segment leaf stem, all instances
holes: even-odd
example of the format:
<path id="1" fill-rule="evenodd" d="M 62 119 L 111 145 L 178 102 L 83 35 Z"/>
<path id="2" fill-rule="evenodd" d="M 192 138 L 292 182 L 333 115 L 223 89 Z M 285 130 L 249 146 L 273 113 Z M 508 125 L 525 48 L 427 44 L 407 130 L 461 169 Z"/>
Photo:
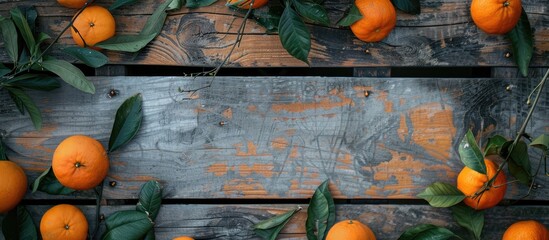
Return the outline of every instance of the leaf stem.
<path id="1" fill-rule="evenodd" d="M 93 240 L 99 230 L 100 225 L 101 221 L 101 217 L 100 213 L 102 196 L 103 192 L 103 187 L 104 181 L 102 181 L 100 185 L 93 189 L 96 195 L 96 207 L 95 211 L 96 223 L 94 230 L 91 234 L 90 236 L 90 240 Z"/>

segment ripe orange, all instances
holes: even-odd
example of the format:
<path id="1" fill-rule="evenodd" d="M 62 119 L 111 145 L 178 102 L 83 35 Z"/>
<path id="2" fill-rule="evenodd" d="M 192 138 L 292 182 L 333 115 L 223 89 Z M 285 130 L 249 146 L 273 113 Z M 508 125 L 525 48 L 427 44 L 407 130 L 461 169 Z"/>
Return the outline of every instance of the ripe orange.
<path id="1" fill-rule="evenodd" d="M 512 224 L 505 232 L 503 236 L 502 240 L 549 240 L 549 230 L 541 223 L 534 220 L 528 220 L 524 221 L 519 221 Z"/>
<path id="2" fill-rule="evenodd" d="M 387 37 L 396 24 L 396 11 L 390 0 L 356 0 L 355 3 L 363 17 L 363 18 L 353 23 L 350 27 L 354 35 L 361 40 L 365 42 L 377 42 Z"/>
<path id="3" fill-rule="evenodd" d="M 43 240 L 57 240 L 61 239 L 68 240 L 84 240 L 87 238 L 88 228 L 88 223 L 84 215 L 80 209 L 72 205 L 66 204 L 60 204 L 49 209 L 42 217 L 40 224 L 40 231 Z"/>
<path id="4" fill-rule="evenodd" d="M 249 9 L 251 4 L 252 0 L 227 0 L 226 6 L 231 6 L 236 7 L 242 9 Z M 268 3 L 268 0 L 255 0 L 252 7 L 250 8 L 255 9 L 260 8 Z"/>
<path id="5" fill-rule="evenodd" d="M 52 164 L 52 169 L 56 177 L 62 185 L 75 190 L 85 190 L 90 189 L 100 184 L 107 174 L 109 166 L 109 160 L 106 152 L 102 145 L 96 140 L 90 137 L 81 135 L 74 135 L 63 140 L 57 147 L 53 155 Z"/>
<path id="6" fill-rule="evenodd" d="M 88 1 L 86 0 L 57 0 L 57 2 L 61 5 L 65 7 L 72 8 L 82 8 L 85 4 Z"/>
<path id="7" fill-rule="evenodd" d="M 193 238 L 186 236 L 179 236 L 181 237 L 177 237 L 171 240 L 194 240 Z"/>
<path id="8" fill-rule="evenodd" d="M 0 213 L 5 213 L 14 208 L 21 200 L 24 196 L 26 192 L 27 188 L 27 178 L 22 168 L 14 162 L 0 160 Z"/>
<path id="9" fill-rule="evenodd" d="M 512 30 L 519 20 L 520 18 L 522 6 L 521 5 L 521 0 L 473 0 L 471 4 L 470 10 L 472 18 L 477 27 L 489 34 L 504 34 Z"/>
<path id="10" fill-rule="evenodd" d="M 506 178 L 503 172 L 499 173 L 492 185 L 487 188 L 482 194 L 475 198 L 474 196 L 485 184 L 490 179 L 495 175 L 498 165 L 489 159 L 485 159 L 487 174 L 479 173 L 470 168 L 466 167 L 459 173 L 457 180 L 457 188 L 464 193 L 467 197 L 463 200 L 465 204 L 475 209 L 480 210 L 493 207 L 499 203 L 503 198 L 505 194 L 507 185 L 506 184 Z"/>
<path id="11" fill-rule="evenodd" d="M 326 240 L 376 240 L 375 236 L 371 229 L 367 226 L 355 220 L 345 220 L 337 223 L 332 226 L 328 232 L 327 237 L 326 235 Z"/>
<path id="12" fill-rule="evenodd" d="M 72 37 L 76 44 L 82 47 L 93 47 L 96 43 L 107 40 L 115 35 L 115 20 L 109 10 L 103 7 L 94 5 L 85 8 L 74 20 L 71 30 Z"/>

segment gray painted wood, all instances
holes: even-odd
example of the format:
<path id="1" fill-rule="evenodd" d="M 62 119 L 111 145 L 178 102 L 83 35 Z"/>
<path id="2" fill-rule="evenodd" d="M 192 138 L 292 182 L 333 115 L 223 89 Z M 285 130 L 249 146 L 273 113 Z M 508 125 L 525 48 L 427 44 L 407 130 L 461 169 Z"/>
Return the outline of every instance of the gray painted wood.
<path id="1" fill-rule="evenodd" d="M 510 42 L 503 36 L 494 36 L 483 33 L 472 22 L 469 11 L 470 1 L 450 0 L 427 0 L 421 1 L 422 14 L 418 15 L 411 15 L 401 12 L 397 14 L 397 26 L 387 38 L 378 43 L 365 43 L 355 38 L 349 29 L 335 26 L 336 22 L 343 17 L 349 5 L 348 0 L 330 0 L 325 3 L 332 25 L 328 27 L 309 25 L 312 38 L 310 58 L 311 66 L 318 67 L 344 66 L 351 67 L 394 66 L 515 66 L 512 59 L 504 56 L 510 51 Z M 138 55 L 106 51 L 111 63 L 120 64 L 147 64 L 193 66 L 214 66 L 224 59 L 236 38 L 236 32 L 243 17 L 225 6 L 225 1 L 219 1 L 213 6 L 191 10 L 187 9 L 171 12 L 160 36 Z M 285 52 L 277 35 L 266 33 L 263 28 L 251 20 L 247 27 L 240 47 L 235 50 L 228 65 L 234 67 L 256 67 L 307 66 Z M 530 66 L 549 66 L 549 17 L 548 13 L 549 0 L 523 0 L 522 2 L 535 32 L 535 53 Z M 6 16 L 7 10 L 15 6 L 34 5 L 39 13 L 38 25 L 39 29 L 53 36 L 57 35 L 73 16 L 76 11 L 61 7 L 54 1 L 8 0 L 0 6 L 0 14 Z M 136 5 L 122 8 L 113 12 L 117 21 L 117 32 L 130 34 L 139 32 L 149 16 L 160 3 L 154 0 L 145 0 Z M 62 37 L 53 55 L 62 56 L 59 50 L 62 46 L 74 44 L 69 34 L 65 33 Z M 7 62 L 9 58 L 4 51 L 0 51 L 0 62 Z M 101 5 L 108 6 L 113 0 L 97 1 Z M 269 11 L 266 7 L 261 11 Z M 275 0 L 269 4 L 276 4 Z"/>
<path id="2" fill-rule="evenodd" d="M 156 77 L 91 77 L 98 92 L 94 95 L 84 94 L 68 86 L 48 93 L 33 92 L 32 96 L 43 112 L 44 128 L 37 133 L 27 116 L 20 116 L 4 91 L 0 96 L 0 128 L 7 133 L 6 143 L 11 149 L 9 157 L 23 166 L 32 181 L 50 164 L 52 154 L 59 141 L 76 133 L 90 135 L 106 145 L 117 107 L 130 96 L 141 92 L 144 100 L 144 118 L 141 130 L 131 143 L 110 155 L 111 167 L 106 181 L 117 181 L 116 188 L 106 187 L 104 197 L 108 199 L 134 199 L 142 183 L 152 179 L 161 181 L 168 199 L 269 198 L 301 199 L 310 197 L 317 186 L 326 179 L 332 180 L 330 187 L 336 198 L 359 199 L 410 199 L 436 180 L 452 183 L 463 166 L 458 157 L 457 147 L 462 136 L 470 127 L 483 146 L 488 137 L 498 133 L 512 138 L 527 114 L 526 97 L 537 83 L 538 79 L 429 79 L 282 77 L 249 78 L 237 77 L 218 77 L 210 88 L 191 94 L 178 90 L 197 88 L 208 82 L 210 78 Z M 534 136 L 549 132 L 549 98 L 543 97 L 526 132 Z M 527 193 L 514 182 L 508 189 L 507 198 L 520 198 Z M 549 199 L 545 187 L 533 191 L 528 199 Z M 53 197 L 43 194 L 28 194 L 27 199 L 47 199 Z M 106 94 L 111 89 L 119 90 L 120 96 L 108 98 Z M 76 195 L 81 198 L 94 198 L 90 192 Z M 548 186 L 547 178 L 538 178 L 539 185 Z"/>
<path id="3" fill-rule="evenodd" d="M 163 205 L 156 220 L 155 231 L 157 240 L 168 240 L 178 236 L 186 235 L 199 239 L 225 239 L 229 240 L 258 239 L 253 232 L 252 227 L 255 223 L 292 209 L 298 205 L 267 205 L 263 204 L 249 205 L 189 205 Z M 366 224 L 372 229 L 379 240 L 395 240 L 408 228 L 420 224 L 427 223 L 445 227 L 459 234 L 465 239 L 472 239 L 470 235 L 455 223 L 452 218 L 450 210 L 418 205 L 352 205 L 342 204 L 336 206 L 337 221 L 348 219 L 356 219 Z M 496 207 L 485 212 L 485 226 L 483 232 L 483 239 L 500 239 L 506 228 L 516 221 L 529 219 L 533 219 L 549 226 L 549 206 L 512 206 L 510 207 Z M 303 210 L 297 213 L 282 231 L 280 239 L 306 239 L 305 232 L 305 223 L 307 216 L 305 205 Z M 52 206 L 35 205 L 28 208 L 38 226 L 41 216 Z M 134 206 L 102 206 L 102 213 L 107 217 L 115 211 L 134 209 Z M 95 212 L 94 206 L 78 206 L 84 211 L 91 227 L 95 226 L 94 216 Z"/>

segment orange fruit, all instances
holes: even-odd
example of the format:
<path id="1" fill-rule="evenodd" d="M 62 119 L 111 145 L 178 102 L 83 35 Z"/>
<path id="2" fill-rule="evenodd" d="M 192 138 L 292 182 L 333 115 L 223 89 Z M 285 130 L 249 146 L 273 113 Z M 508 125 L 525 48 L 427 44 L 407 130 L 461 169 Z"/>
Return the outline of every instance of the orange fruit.
<path id="1" fill-rule="evenodd" d="M 43 240 L 57 240 L 61 239 L 68 240 L 84 240 L 87 238 L 88 230 L 88 223 L 84 215 L 80 209 L 72 205 L 66 204 L 60 204 L 51 208 L 44 213 L 40 222 L 40 231 Z"/>
<path id="2" fill-rule="evenodd" d="M 524 221 L 519 221 L 512 224 L 505 232 L 503 236 L 502 240 L 549 240 L 549 231 L 544 225 L 537 221 L 533 220 L 526 220 Z"/>
<path id="3" fill-rule="evenodd" d="M 57 0 L 57 2 L 61 5 L 65 7 L 72 8 L 82 8 L 85 4 L 88 1 L 86 0 Z"/>
<path id="4" fill-rule="evenodd" d="M 90 137 L 81 135 L 74 135 L 63 140 L 57 147 L 53 155 L 52 164 L 52 169 L 56 177 L 62 185 L 75 190 L 85 190 L 90 189 L 100 184 L 107 174 L 109 166 L 109 160 L 106 152 L 102 145 L 96 140 Z"/>
<path id="5" fill-rule="evenodd" d="M 228 0 L 226 4 L 226 6 L 231 6 L 236 7 L 242 9 L 249 9 L 251 4 L 252 0 Z M 261 7 L 267 4 L 268 2 L 268 0 L 255 0 L 253 4 L 254 5 L 250 7 L 253 9 L 256 9 Z"/>
<path id="6" fill-rule="evenodd" d="M 350 27 L 354 35 L 361 40 L 365 42 L 376 42 L 380 41 L 389 35 L 389 34 L 396 25 L 396 11 L 390 0 L 356 0 L 355 4 L 359 10 L 363 17 L 351 25 Z"/>
<path id="7" fill-rule="evenodd" d="M 500 172 L 491 186 L 479 196 L 475 197 L 474 196 L 496 173 L 498 165 L 489 159 L 485 159 L 487 174 L 485 175 L 465 166 L 459 174 L 457 180 L 457 188 L 464 193 L 467 197 L 463 200 L 465 204 L 475 209 L 480 210 L 490 208 L 496 206 L 503 198 L 505 194 L 507 185 L 506 184 L 506 178 L 503 172 Z"/>
<path id="8" fill-rule="evenodd" d="M 504 34 L 512 30 L 519 20 L 521 15 L 521 8 L 522 10 L 521 0 L 473 0 L 470 9 L 472 19 L 478 28 L 489 34 Z"/>
<path id="9" fill-rule="evenodd" d="M 71 30 L 71 34 L 73 39 L 76 44 L 82 47 L 91 47 L 100 42 L 107 40 L 115 35 L 115 20 L 109 10 L 103 7 L 94 5 L 85 8 L 74 20 Z"/>
<path id="10" fill-rule="evenodd" d="M 326 235 L 326 240 L 376 240 L 375 236 L 371 229 L 367 226 L 358 221 L 354 220 L 345 220 L 337 223 L 332 226 L 328 232 L 327 237 Z"/>
<path id="11" fill-rule="evenodd" d="M 20 166 L 13 162 L 5 160 L 0 160 L 0 213 L 5 213 L 17 206 L 17 204 L 21 201 L 25 194 L 27 189 L 27 178 L 23 170 Z"/>
<path id="12" fill-rule="evenodd" d="M 186 236 L 179 236 L 181 237 L 177 237 L 171 240 L 194 240 L 193 238 Z"/>

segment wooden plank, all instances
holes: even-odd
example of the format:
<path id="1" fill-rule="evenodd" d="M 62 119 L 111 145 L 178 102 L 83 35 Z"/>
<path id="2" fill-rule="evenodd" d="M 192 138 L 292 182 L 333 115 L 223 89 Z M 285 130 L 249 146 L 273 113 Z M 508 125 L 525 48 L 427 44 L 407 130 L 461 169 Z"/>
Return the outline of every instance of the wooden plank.
<path id="1" fill-rule="evenodd" d="M 107 144 L 116 110 L 123 100 L 139 92 L 144 97 L 144 120 L 140 131 L 132 142 L 111 155 L 111 167 L 106 181 L 117 181 L 116 187 L 106 187 L 104 196 L 108 199 L 134 199 L 142 183 L 152 179 L 160 180 L 166 189 L 166 198 L 302 198 L 309 198 L 317 186 L 326 179 L 332 180 L 331 188 L 336 198 L 411 198 L 435 181 L 452 183 L 463 166 L 458 157 L 457 147 L 462 136 L 470 127 L 484 146 L 487 137 L 497 134 L 509 137 L 514 136 L 527 113 L 526 98 L 538 80 L 512 79 L 435 79 L 280 77 L 217 77 L 212 86 L 194 94 L 180 93 L 180 89 L 197 88 L 209 82 L 209 78 L 159 77 L 91 77 L 98 92 L 94 95 L 84 94 L 66 85 L 49 93 L 35 92 L 31 94 L 44 114 L 44 125 L 40 132 L 35 131 L 28 117 L 20 115 L 4 92 L 0 96 L 0 128 L 7 133 L 6 143 L 13 150 L 8 153 L 11 159 L 21 164 L 32 179 L 49 166 L 54 149 L 63 138 L 75 134 L 90 135 Z M 526 132 L 534 136 L 549 132 L 549 99 L 543 97 Z M 515 182 L 508 190 L 507 198 L 519 198 L 525 194 Z M 546 190 L 533 191 L 529 199 L 549 199 Z M 28 194 L 29 199 L 52 198 L 42 194 Z M 119 90 L 119 95 L 113 98 L 106 97 L 111 89 Z M 538 178 L 539 185 L 549 186 L 548 178 Z M 506 91 L 506 86 L 512 86 L 513 91 Z M 79 197 L 94 197 L 89 193 Z"/>
<path id="2" fill-rule="evenodd" d="M 183 235 L 193 236 L 197 239 L 229 239 L 233 240 L 248 239 L 257 239 L 252 230 L 253 224 L 296 207 L 296 205 L 163 205 L 156 220 L 155 231 L 157 240 L 167 240 Z M 337 220 L 356 219 L 369 225 L 379 240 L 395 240 L 408 228 L 418 224 L 428 223 L 446 227 L 468 239 L 469 235 L 460 227 L 454 221 L 449 210 L 419 205 L 349 205 L 344 204 L 336 206 Z M 549 206 L 512 206 L 510 207 L 496 207 L 486 211 L 483 239 L 500 239 L 507 227 L 515 221 L 529 219 L 534 219 L 549 226 Z M 303 210 L 296 214 L 283 231 L 280 239 L 306 239 L 305 232 L 305 223 L 307 216 L 305 205 Z M 50 206 L 39 206 L 28 206 L 35 223 L 39 223 L 41 216 Z M 102 206 L 102 213 L 108 216 L 115 211 L 134 209 L 134 206 Z M 91 227 L 95 226 L 94 216 L 95 212 L 93 206 L 78 206 L 85 212 Z"/>
<path id="3" fill-rule="evenodd" d="M 504 56 L 511 51 L 509 41 L 503 36 L 491 36 L 480 31 L 470 19 L 469 8 L 470 2 L 455 0 L 426 0 L 421 3 L 422 13 L 416 16 L 398 12 L 397 26 L 388 38 L 379 43 L 364 43 L 355 38 L 349 29 L 335 26 L 325 27 L 314 25 L 309 25 L 312 38 L 312 47 L 310 55 L 311 66 L 319 67 L 345 66 L 350 67 L 395 66 L 515 66 L 512 59 Z M 236 38 L 235 34 L 243 17 L 224 6 L 225 1 L 220 1 L 212 6 L 198 9 L 184 9 L 170 13 L 162 34 L 138 55 L 106 51 L 112 64 L 142 64 L 196 66 L 214 66 L 220 63 L 228 53 Z M 251 20 L 247 27 L 240 47 L 235 50 L 228 65 L 234 67 L 260 67 L 307 66 L 288 55 L 281 45 L 277 35 L 265 33 L 265 29 Z M 547 9 L 549 0 L 524 0 L 522 2 L 535 32 L 535 53 L 530 66 L 549 66 L 549 17 Z M 0 5 L 0 14 L 5 15 L 11 7 L 25 5 L 35 5 L 39 14 L 39 29 L 53 36 L 57 35 L 70 20 L 75 11 L 61 7 L 54 1 L 9 0 Z M 143 0 L 136 6 L 125 7 L 114 12 L 117 22 L 117 32 L 127 34 L 138 33 L 148 17 L 161 2 L 152 0 Z M 345 0 L 328 0 L 325 4 L 330 14 L 331 23 L 336 23 L 344 14 L 349 2 Z M 53 55 L 62 56 L 59 47 L 73 44 L 71 37 L 67 32 L 62 37 Z M 0 62 L 8 62 L 8 57 L 4 51 L 0 51 Z M 107 6 L 114 1 L 106 0 L 97 3 Z"/>

